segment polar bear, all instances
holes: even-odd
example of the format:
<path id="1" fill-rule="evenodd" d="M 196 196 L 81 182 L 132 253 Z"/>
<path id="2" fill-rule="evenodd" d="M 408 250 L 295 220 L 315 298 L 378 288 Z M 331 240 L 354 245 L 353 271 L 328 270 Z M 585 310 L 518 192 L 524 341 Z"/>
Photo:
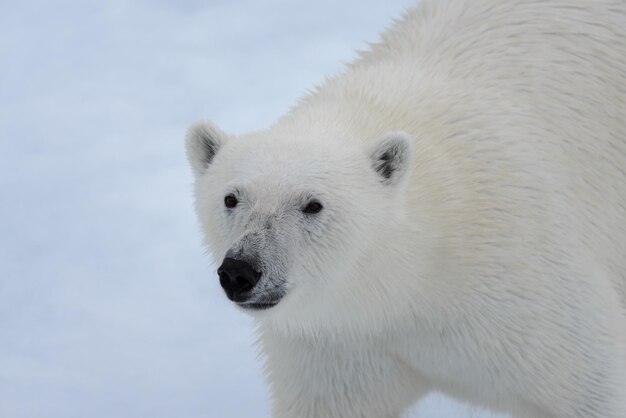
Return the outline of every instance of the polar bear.
<path id="1" fill-rule="evenodd" d="M 431 390 L 517 417 L 534 418 L 626 418 L 626 3 L 622 0 L 422 0 L 342 73 L 326 81 L 269 129 L 235 138 L 206 121 L 192 126 L 185 142 L 195 178 L 196 208 L 210 253 L 221 263 L 217 274 L 228 299 L 258 320 L 259 345 L 265 357 L 267 377 L 272 393 L 275 418 L 395 418 Z"/>

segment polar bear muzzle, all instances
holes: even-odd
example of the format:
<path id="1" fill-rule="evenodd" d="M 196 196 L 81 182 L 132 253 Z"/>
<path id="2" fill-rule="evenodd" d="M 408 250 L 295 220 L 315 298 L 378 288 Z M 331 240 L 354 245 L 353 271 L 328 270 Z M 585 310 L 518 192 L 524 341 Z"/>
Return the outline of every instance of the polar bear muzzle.
<path id="1" fill-rule="evenodd" d="M 225 258 L 222 264 L 217 270 L 221 285 L 229 299 L 236 302 L 242 302 L 250 298 L 249 293 L 256 285 L 261 277 L 262 273 L 254 268 L 251 264 L 246 261 L 233 258 Z"/>
<path id="2" fill-rule="evenodd" d="M 283 292 L 277 290 L 270 292 L 256 289 L 262 285 L 257 286 L 262 278 L 263 274 L 254 264 L 244 260 L 227 256 L 223 261 L 217 271 L 221 285 L 229 299 L 243 308 L 254 310 L 258 310 L 267 309 L 276 305 L 282 297 Z"/>

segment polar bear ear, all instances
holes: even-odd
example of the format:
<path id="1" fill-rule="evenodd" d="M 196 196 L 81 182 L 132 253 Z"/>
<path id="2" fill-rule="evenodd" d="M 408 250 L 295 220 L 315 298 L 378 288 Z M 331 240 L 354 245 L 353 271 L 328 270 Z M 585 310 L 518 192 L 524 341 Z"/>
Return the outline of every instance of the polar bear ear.
<path id="1" fill-rule="evenodd" d="M 186 146 L 187 156 L 192 168 L 194 175 L 197 177 L 203 174 L 213 160 L 216 154 L 226 139 L 226 135 L 218 128 L 210 122 L 200 122 L 193 125 L 189 130 L 186 137 Z"/>
<path id="2" fill-rule="evenodd" d="M 375 144 L 370 153 L 371 162 L 374 169 L 380 177 L 383 183 L 389 185 L 397 185 L 405 178 L 412 167 L 414 156 L 414 145 L 412 137 L 405 133 L 401 132 L 389 134 L 382 138 L 379 142 Z"/>

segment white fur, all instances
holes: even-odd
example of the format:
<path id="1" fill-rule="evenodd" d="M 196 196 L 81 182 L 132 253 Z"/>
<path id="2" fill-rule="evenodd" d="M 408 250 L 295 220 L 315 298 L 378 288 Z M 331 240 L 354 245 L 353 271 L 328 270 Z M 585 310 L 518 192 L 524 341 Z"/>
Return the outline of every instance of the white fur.
<path id="1" fill-rule="evenodd" d="M 287 294 L 275 307 L 255 314 L 277 418 L 397 418 L 409 405 L 431 390 L 523 418 L 626 418 L 626 3 L 622 0 L 423 0 L 342 74 L 326 82 L 268 130 L 232 139 L 213 129 L 221 148 L 204 172 L 195 146 L 189 147 L 196 180 L 197 209 L 213 256 L 218 260 L 244 235 L 273 218 L 281 233 L 266 257 L 277 260 Z M 412 155 L 396 183 L 384 184 L 371 167 L 372 150 L 390 133 L 401 131 Z M 309 191 L 321 197 L 325 206 L 318 218 L 302 218 L 291 200 Z M 228 187 L 246 188 L 246 200 L 233 220 L 225 217 L 221 202 Z"/>

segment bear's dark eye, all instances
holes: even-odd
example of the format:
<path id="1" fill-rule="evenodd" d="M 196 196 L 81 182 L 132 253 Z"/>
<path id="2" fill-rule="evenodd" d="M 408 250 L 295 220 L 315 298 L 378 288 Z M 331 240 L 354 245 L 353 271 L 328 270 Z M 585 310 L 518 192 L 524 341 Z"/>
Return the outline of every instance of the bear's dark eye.
<path id="1" fill-rule="evenodd" d="M 227 194 L 224 199 L 224 203 L 227 208 L 233 208 L 237 206 L 238 202 L 237 198 L 232 194 Z"/>
<path id="2" fill-rule="evenodd" d="M 319 213 L 322 209 L 323 207 L 321 203 L 317 201 L 311 201 L 303 208 L 303 212 L 307 214 L 315 214 Z"/>

